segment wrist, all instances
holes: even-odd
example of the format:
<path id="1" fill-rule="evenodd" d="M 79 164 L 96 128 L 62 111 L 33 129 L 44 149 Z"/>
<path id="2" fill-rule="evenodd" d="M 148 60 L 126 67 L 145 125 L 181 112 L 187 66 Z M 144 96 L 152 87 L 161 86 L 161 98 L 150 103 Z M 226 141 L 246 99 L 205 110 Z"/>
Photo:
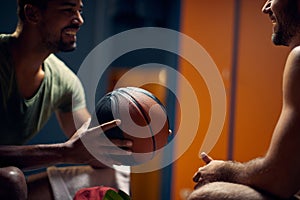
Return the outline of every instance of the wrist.
<path id="1" fill-rule="evenodd" d="M 240 176 L 243 172 L 242 167 L 242 163 L 231 161 L 226 161 L 224 164 L 223 168 L 221 169 L 222 171 L 221 173 L 224 175 L 223 180 L 226 182 L 239 183 L 240 181 Z"/>
<path id="2" fill-rule="evenodd" d="M 59 150 L 61 157 L 62 164 L 63 163 L 65 164 L 70 163 L 74 163 L 74 160 L 71 154 L 73 151 L 72 152 L 73 147 L 72 146 L 74 145 L 72 145 L 67 142 L 59 144 L 59 149 L 61 150 Z"/>

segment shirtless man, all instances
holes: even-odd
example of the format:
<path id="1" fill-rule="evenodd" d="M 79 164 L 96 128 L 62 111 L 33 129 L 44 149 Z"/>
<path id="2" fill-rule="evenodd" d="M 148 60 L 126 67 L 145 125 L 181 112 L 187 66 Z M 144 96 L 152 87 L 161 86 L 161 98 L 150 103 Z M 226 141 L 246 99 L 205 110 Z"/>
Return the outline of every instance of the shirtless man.
<path id="1" fill-rule="evenodd" d="M 275 128 L 269 148 L 265 156 L 243 163 L 228 161 L 214 160 L 204 153 L 202 154 L 202 158 L 207 165 L 198 169 L 193 178 L 196 183 L 195 189 L 188 198 L 188 200 L 255 200 L 284 199 L 298 199 L 296 194 L 300 188 L 300 156 L 298 155 L 300 143 L 300 42 L 300 0 L 267 0 L 262 9 L 263 13 L 267 14 L 270 18 L 273 25 L 273 29 L 272 40 L 275 45 L 282 45 L 286 46 L 291 50 L 287 59 L 283 76 L 283 102 L 281 114 L 278 122 Z"/>

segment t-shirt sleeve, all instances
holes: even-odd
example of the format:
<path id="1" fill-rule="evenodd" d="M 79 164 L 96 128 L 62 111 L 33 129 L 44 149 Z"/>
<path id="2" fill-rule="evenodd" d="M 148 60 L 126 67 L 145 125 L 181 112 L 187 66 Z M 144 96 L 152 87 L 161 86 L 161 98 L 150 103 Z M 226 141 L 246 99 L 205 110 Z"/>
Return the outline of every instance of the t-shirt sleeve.
<path id="1" fill-rule="evenodd" d="M 76 77 L 76 81 L 74 91 L 73 89 L 72 104 L 72 111 L 75 111 L 79 109 L 84 108 L 86 107 L 85 94 L 84 89 L 81 83 L 78 78 L 79 77 Z"/>
<path id="2" fill-rule="evenodd" d="M 48 78 L 50 79 L 48 82 L 51 92 L 51 99 L 54 110 L 58 110 L 62 112 L 73 112 L 82 108 L 85 108 L 86 106 L 85 94 L 83 86 L 81 82 L 75 73 L 64 64 L 66 63 L 63 62 L 54 55 L 50 55 L 45 62 L 45 67 L 46 72 L 49 72 Z"/>
<path id="3" fill-rule="evenodd" d="M 78 77 L 74 76 L 73 75 L 73 80 L 68 82 L 70 83 L 68 85 L 68 90 L 65 94 L 63 99 L 65 100 L 59 105 L 59 110 L 63 112 L 69 112 L 78 110 L 86 107 L 85 94 L 84 89 Z"/>

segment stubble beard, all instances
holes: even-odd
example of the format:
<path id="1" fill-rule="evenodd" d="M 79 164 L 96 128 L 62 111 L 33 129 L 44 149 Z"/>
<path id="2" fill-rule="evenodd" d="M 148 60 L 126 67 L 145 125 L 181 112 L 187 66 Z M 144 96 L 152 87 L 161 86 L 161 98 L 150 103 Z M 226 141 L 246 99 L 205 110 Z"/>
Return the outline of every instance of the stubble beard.
<path id="1" fill-rule="evenodd" d="M 76 44 L 75 42 L 69 43 L 64 42 L 61 37 L 58 40 L 56 39 L 47 38 L 45 42 L 44 43 L 46 47 L 49 51 L 54 53 L 59 52 L 70 52 L 76 49 Z"/>
<path id="2" fill-rule="evenodd" d="M 52 53 L 63 52 L 68 52 L 72 51 L 76 49 L 76 42 L 64 42 L 64 41 L 61 34 L 59 35 L 57 35 L 51 34 L 51 31 L 47 31 L 48 34 L 42 33 L 41 32 L 42 38 L 42 44 L 46 50 Z"/>
<path id="3" fill-rule="evenodd" d="M 280 46 L 288 46 L 295 34 L 295 28 L 292 26 L 286 25 L 288 24 L 282 25 L 283 24 L 278 24 L 278 30 L 272 34 L 272 40 L 275 45 Z"/>

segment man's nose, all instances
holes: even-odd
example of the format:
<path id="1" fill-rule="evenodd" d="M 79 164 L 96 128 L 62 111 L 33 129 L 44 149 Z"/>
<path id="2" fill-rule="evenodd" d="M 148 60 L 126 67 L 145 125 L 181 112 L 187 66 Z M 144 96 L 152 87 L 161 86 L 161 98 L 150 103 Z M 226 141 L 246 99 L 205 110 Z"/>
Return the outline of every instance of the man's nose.
<path id="1" fill-rule="evenodd" d="M 263 7 L 262 8 L 262 12 L 266 14 L 269 13 L 271 6 L 272 0 L 267 0 Z"/>

